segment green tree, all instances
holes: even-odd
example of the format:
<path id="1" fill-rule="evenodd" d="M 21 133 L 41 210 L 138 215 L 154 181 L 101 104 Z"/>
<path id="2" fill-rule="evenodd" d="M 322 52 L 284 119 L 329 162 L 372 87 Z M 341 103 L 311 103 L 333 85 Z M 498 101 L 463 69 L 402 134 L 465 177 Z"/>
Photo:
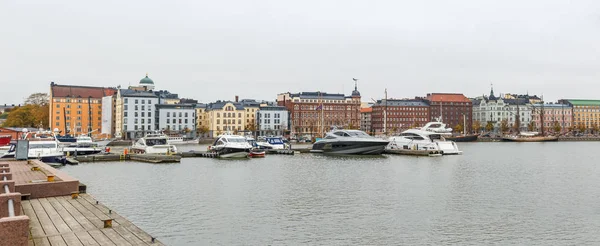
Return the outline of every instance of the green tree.
<path id="1" fill-rule="evenodd" d="M 506 119 L 503 119 L 500 123 L 500 129 L 503 134 L 505 132 L 508 131 L 509 127 L 508 122 Z"/>
<path id="2" fill-rule="evenodd" d="M 578 131 L 583 133 L 584 131 L 585 133 L 586 128 L 584 124 L 582 123 L 581 122 L 578 126 Z"/>
<path id="3" fill-rule="evenodd" d="M 598 124 L 594 123 L 592 125 L 592 130 L 594 134 L 597 134 L 600 129 L 599 128 Z"/>
<path id="4" fill-rule="evenodd" d="M 474 132 L 477 133 L 479 133 L 482 127 L 481 124 L 481 122 L 477 120 L 473 122 L 473 127 L 472 127 Z"/>
<path id="5" fill-rule="evenodd" d="M 490 121 L 489 120 L 486 124 L 485 129 L 486 131 L 490 132 L 494 130 L 494 124 Z"/>

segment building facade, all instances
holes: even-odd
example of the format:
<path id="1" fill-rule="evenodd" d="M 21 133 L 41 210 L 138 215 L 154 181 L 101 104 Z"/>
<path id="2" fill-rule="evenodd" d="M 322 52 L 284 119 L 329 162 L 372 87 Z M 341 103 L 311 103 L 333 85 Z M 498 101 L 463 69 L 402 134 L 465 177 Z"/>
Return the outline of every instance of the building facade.
<path id="1" fill-rule="evenodd" d="M 379 100 L 372 106 L 373 110 L 371 117 L 371 121 L 372 131 L 376 134 L 394 133 L 401 132 L 408 129 L 423 126 L 430 121 L 430 107 L 428 101 L 419 98 L 415 99 L 387 99 Z"/>
<path id="2" fill-rule="evenodd" d="M 64 134 L 68 133 L 72 135 L 86 134 L 99 135 L 102 127 L 102 98 L 106 96 L 111 96 L 117 93 L 117 88 L 111 88 L 67 85 L 58 85 L 53 82 L 50 84 L 49 103 L 49 122 L 51 130 L 57 128 Z"/>
<path id="3" fill-rule="evenodd" d="M 187 137 L 196 137 L 196 110 L 193 104 L 156 104 L 157 111 L 157 115 L 158 129 L 168 134 L 176 133 L 178 135 L 184 135 Z"/>
<path id="4" fill-rule="evenodd" d="M 470 100 L 462 94 L 454 93 L 429 93 L 426 98 L 429 102 L 430 106 L 430 121 L 437 121 L 437 119 L 441 119 L 443 123 L 446 123 L 448 127 L 452 127 L 453 128 L 458 125 L 462 125 L 466 119 L 467 129 L 469 132 L 472 127 L 472 121 L 473 109 L 471 100 Z"/>
<path id="5" fill-rule="evenodd" d="M 245 119 L 246 111 L 242 104 L 238 102 L 239 103 L 228 101 L 218 101 L 216 102 L 207 104 L 205 111 L 206 116 L 208 120 L 208 135 L 211 137 L 215 137 L 219 135 L 223 134 L 227 132 L 234 133 L 245 130 Z"/>
<path id="6" fill-rule="evenodd" d="M 519 130 L 527 130 L 533 119 L 532 113 L 534 109 L 528 97 L 515 97 L 515 99 L 506 99 L 508 98 L 513 98 L 504 96 L 496 97 L 492 89 L 489 96 L 483 96 L 482 98 L 473 100 L 473 123 L 477 122 L 483 131 L 488 123 L 490 123 L 494 126 L 494 130 L 500 129 L 503 120 L 506 120 L 508 128 L 514 128 L 517 120 L 517 114 L 520 122 Z M 534 102 L 537 102 L 536 96 L 534 96 Z"/>
<path id="7" fill-rule="evenodd" d="M 209 120 L 207 112 L 206 114 L 206 109 L 207 105 L 206 104 L 198 103 L 200 104 L 196 104 L 195 108 L 196 114 L 196 123 L 197 135 L 201 137 L 201 138 L 208 137 L 209 137 Z"/>
<path id="8" fill-rule="evenodd" d="M 249 99 L 242 99 L 240 102 L 241 104 L 244 108 L 246 112 L 245 113 L 245 127 L 243 127 L 247 130 L 254 131 L 258 130 L 257 120 L 256 117 L 261 105 L 261 103 L 256 101 L 257 100 Z M 235 99 L 236 101 L 234 102 L 238 102 L 238 97 L 237 95 Z"/>
<path id="9" fill-rule="evenodd" d="M 560 133 L 568 132 L 573 125 L 572 121 L 573 117 L 572 113 L 573 111 L 572 107 L 567 104 L 533 104 L 532 118 L 534 122 L 535 130 L 540 130 L 542 126 L 541 113 L 543 109 L 543 123 L 545 132 L 555 132 L 558 125 L 560 128 Z"/>
<path id="10" fill-rule="evenodd" d="M 560 103 L 568 105 L 572 107 L 572 125 L 580 129 L 584 129 L 589 130 L 600 127 L 600 100 L 593 100 L 571 99 L 565 99 L 558 101 Z"/>
<path id="11" fill-rule="evenodd" d="M 282 93 L 278 95 L 277 100 L 278 106 L 286 107 L 290 113 L 291 123 L 291 133 L 292 137 L 323 135 L 326 132 L 332 127 L 358 129 L 360 126 L 360 107 L 361 109 L 360 93 L 355 89 L 349 97 L 342 94 L 333 94 L 321 92 Z"/>
<path id="12" fill-rule="evenodd" d="M 148 133 L 152 133 L 159 130 L 158 123 L 156 119 L 156 115 L 157 111 L 155 105 L 159 103 L 159 98 L 153 93 L 145 91 L 137 91 L 129 89 L 120 89 L 117 94 L 115 115 L 116 135 L 123 137 L 126 139 L 133 139 L 142 137 Z"/>
<path id="13" fill-rule="evenodd" d="M 373 111 L 372 107 L 367 107 L 365 108 L 361 108 L 360 113 L 361 120 L 360 125 L 360 130 L 361 130 L 369 134 L 373 133 L 372 132 L 371 124 L 372 125 L 371 119 L 372 111 Z"/>
<path id="14" fill-rule="evenodd" d="M 256 112 L 256 123 L 257 127 L 256 134 L 258 136 L 284 136 L 288 135 L 290 126 L 290 119 L 288 110 L 282 106 L 264 106 L 259 108 L 261 109 Z"/>

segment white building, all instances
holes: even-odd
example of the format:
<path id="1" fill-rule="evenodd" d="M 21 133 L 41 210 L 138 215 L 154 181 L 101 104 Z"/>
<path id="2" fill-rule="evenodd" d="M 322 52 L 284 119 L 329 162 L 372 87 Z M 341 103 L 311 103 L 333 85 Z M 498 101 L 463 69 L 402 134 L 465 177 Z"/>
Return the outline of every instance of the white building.
<path id="1" fill-rule="evenodd" d="M 519 115 L 520 125 L 520 129 L 526 129 L 528 125 L 532 120 L 532 106 L 529 99 L 525 97 L 513 99 L 506 99 L 502 97 L 495 97 L 492 89 L 489 97 L 483 97 L 480 99 L 473 100 L 473 121 L 479 121 L 482 129 L 483 130 L 489 121 L 493 124 L 495 129 L 499 129 L 502 121 L 506 120 L 509 127 L 514 126 L 517 117 L 515 116 Z"/>
<path id="2" fill-rule="evenodd" d="M 285 107 L 281 106 L 263 106 L 256 112 L 257 134 L 259 136 L 282 136 L 287 135 L 287 133 L 290 129 L 290 123 L 289 112 Z"/>
<path id="3" fill-rule="evenodd" d="M 155 119 L 156 115 L 156 110 L 155 105 L 158 104 L 158 97 L 151 92 L 143 91 L 137 91 L 129 89 L 120 89 L 117 93 L 115 120 L 116 128 L 116 135 L 119 136 L 119 133 L 128 139 L 132 139 L 142 137 L 146 134 L 158 130 L 158 124 Z"/>
<path id="4" fill-rule="evenodd" d="M 175 131 L 179 133 L 187 135 L 189 137 L 194 137 L 196 130 L 196 110 L 194 105 L 190 104 L 160 104 L 156 105 L 158 112 L 158 129 L 162 131 L 171 132 Z"/>

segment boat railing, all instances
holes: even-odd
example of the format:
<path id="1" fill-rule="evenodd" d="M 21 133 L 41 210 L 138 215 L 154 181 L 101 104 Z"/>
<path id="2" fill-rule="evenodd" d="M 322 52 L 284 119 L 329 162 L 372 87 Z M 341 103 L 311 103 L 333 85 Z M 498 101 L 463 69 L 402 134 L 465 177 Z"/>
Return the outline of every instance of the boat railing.
<path id="1" fill-rule="evenodd" d="M 11 197 L 9 200 L 8 198 L 8 217 L 15 217 L 14 201 Z M 7 182 L 8 180 L 6 175 L 3 175 L 3 181 L 5 182 L 4 186 L 3 184 L 3 189 L 5 194 L 9 194 L 11 193 L 10 191 L 9 184 L 6 183 Z M 2 170 L 2 174 L 6 174 L 6 170 Z"/>

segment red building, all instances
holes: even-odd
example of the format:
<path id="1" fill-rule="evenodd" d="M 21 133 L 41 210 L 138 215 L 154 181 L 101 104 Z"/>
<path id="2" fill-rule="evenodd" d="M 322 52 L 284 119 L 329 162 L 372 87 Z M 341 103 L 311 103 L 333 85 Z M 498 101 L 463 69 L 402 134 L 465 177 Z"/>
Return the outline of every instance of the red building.
<path id="1" fill-rule="evenodd" d="M 441 121 L 447 124 L 447 127 L 451 127 L 453 128 L 458 125 L 463 125 L 463 121 L 466 120 L 467 129 L 472 129 L 472 111 L 473 113 L 472 102 L 467 97 L 459 93 L 429 93 L 426 98 L 430 103 L 430 120 L 434 121 L 441 117 Z M 466 119 L 462 119 L 464 115 Z"/>
<path id="2" fill-rule="evenodd" d="M 411 128 L 423 126 L 430 121 L 430 110 L 429 101 L 418 98 L 416 99 L 388 99 L 378 100 L 377 103 L 372 106 L 373 111 L 371 115 L 371 126 L 372 130 L 375 134 L 392 133 L 400 132 Z M 387 126 L 384 129 L 384 122 L 387 122 Z M 384 118 L 385 112 L 387 112 L 387 117 Z"/>
<path id="3" fill-rule="evenodd" d="M 323 92 L 303 92 L 295 94 L 287 92 L 279 94 L 277 100 L 278 106 L 284 106 L 290 111 L 291 131 L 291 137 L 299 137 L 307 135 L 318 136 L 328 131 L 333 126 L 340 128 L 347 128 L 358 129 L 360 126 L 360 118 L 361 98 L 360 93 L 355 89 L 349 97 L 342 94 L 331 94 Z"/>

